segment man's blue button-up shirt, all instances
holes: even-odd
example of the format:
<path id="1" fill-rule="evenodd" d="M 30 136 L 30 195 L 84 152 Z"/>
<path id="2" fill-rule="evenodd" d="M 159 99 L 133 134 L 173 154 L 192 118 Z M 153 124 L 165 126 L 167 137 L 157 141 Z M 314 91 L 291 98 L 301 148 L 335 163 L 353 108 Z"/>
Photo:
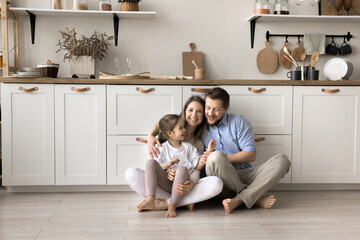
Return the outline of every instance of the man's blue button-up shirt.
<path id="1" fill-rule="evenodd" d="M 253 131 L 251 125 L 248 120 L 245 119 L 245 117 L 226 113 L 219 124 L 215 126 L 208 126 L 203 138 L 206 147 L 212 138 L 216 141 L 216 150 L 224 153 L 230 155 L 243 151 L 252 152 L 256 152 L 256 148 Z M 251 163 L 240 164 L 234 165 L 235 168 L 244 168 L 251 169 L 252 167 Z"/>

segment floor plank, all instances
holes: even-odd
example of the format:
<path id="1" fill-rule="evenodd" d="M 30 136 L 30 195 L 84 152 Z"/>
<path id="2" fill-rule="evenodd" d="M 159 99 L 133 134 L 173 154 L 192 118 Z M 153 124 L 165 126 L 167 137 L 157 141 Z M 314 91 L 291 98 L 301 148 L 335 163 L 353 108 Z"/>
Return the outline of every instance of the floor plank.
<path id="1" fill-rule="evenodd" d="M 241 239 L 360 239 L 360 191 L 280 191 L 272 192 L 278 200 L 272 209 L 262 209 L 258 208 L 248 209 L 244 207 L 237 209 L 231 214 L 225 214 L 221 203 L 211 200 L 195 205 L 195 211 L 190 211 L 185 208 L 179 208 L 175 219 L 164 219 L 165 211 L 157 211 L 137 212 L 136 205 L 142 200 L 135 192 L 103 192 L 69 193 L 9 193 L 5 191 L 0 191 L 0 239 L 127 239 L 209 239 Z"/>

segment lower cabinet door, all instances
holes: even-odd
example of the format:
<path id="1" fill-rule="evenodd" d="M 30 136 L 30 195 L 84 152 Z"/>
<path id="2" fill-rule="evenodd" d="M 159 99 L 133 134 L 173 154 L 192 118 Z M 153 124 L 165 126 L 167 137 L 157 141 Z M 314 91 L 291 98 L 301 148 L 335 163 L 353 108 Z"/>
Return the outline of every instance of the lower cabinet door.
<path id="1" fill-rule="evenodd" d="M 146 136 L 108 136 L 107 145 L 107 185 L 116 184 L 127 184 L 124 176 L 126 169 L 133 166 L 138 168 L 144 169 L 146 161 L 150 158 L 147 151 Z"/>
<path id="2" fill-rule="evenodd" d="M 54 185 L 54 85 L 50 84 L 14 84 L 2 83 L 2 107 L 1 111 L 2 119 L 2 160 L 3 186 L 9 186 L 34 185 Z"/>
<path id="3" fill-rule="evenodd" d="M 282 153 L 286 155 L 291 162 L 291 135 L 255 135 L 256 146 L 257 150 L 257 156 L 255 162 L 252 163 L 253 167 L 259 166 L 277 154 Z M 291 167 L 289 171 L 285 176 L 279 183 L 291 183 Z"/>
<path id="4" fill-rule="evenodd" d="M 106 184 L 106 93 L 104 85 L 55 85 L 55 141 L 56 171 L 56 185 L 89 185 Z"/>

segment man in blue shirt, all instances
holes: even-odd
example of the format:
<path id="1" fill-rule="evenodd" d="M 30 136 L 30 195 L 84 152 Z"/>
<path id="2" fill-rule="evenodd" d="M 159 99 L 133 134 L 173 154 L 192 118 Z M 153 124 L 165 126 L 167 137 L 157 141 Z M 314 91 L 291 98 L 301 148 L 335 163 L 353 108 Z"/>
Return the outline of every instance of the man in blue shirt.
<path id="1" fill-rule="evenodd" d="M 260 207 L 267 208 L 271 208 L 277 199 L 272 195 L 263 195 L 289 172 L 290 162 L 284 154 L 279 154 L 273 157 L 259 167 L 253 168 L 251 164 L 256 158 L 256 149 L 253 131 L 251 125 L 243 116 L 239 116 L 227 113 L 229 108 L 230 96 L 223 88 L 214 88 L 205 95 L 205 114 L 208 125 L 207 130 L 203 139 L 206 147 L 212 138 L 216 141 L 216 151 L 210 154 L 205 152 L 202 158 L 206 163 L 206 174 L 209 176 L 218 176 L 223 180 L 224 186 L 223 194 L 219 194 L 226 197 L 222 202 L 226 213 L 229 213 L 243 203 L 250 209 L 254 204 Z M 236 196 L 232 198 L 227 194 L 225 188 L 235 192 Z"/>

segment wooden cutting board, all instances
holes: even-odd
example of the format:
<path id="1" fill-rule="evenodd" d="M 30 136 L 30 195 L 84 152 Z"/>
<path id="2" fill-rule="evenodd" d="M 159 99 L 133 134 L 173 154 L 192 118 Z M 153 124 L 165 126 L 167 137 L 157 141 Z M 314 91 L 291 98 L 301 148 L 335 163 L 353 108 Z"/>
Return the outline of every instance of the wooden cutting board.
<path id="1" fill-rule="evenodd" d="M 195 45 L 194 43 L 190 43 L 189 45 L 191 50 L 190 52 L 182 52 L 183 71 L 183 75 L 186 76 L 193 76 L 194 78 L 195 72 L 195 67 L 192 63 L 193 59 L 198 67 L 198 68 L 203 69 L 203 59 L 202 52 L 198 52 L 194 51 L 195 47 Z"/>
<path id="2" fill-rule="evenodd" d="M 265 41 L 265 45 L 266 47 L 264 49 L 260 50 L 257 56 L 257 66 L 260 72 L 263 73 L 274 73 L 278 65 L 278 58 L 276 52 L 272 49 L 270 47 L 271 43 L 271 39 L 270 37 L 269 41 Z"/>
<path id="3" fill-rule="evenodd" d="M 285 56 L 286 55 L 284 50 L 285 46 L 287 48 L 289 53 L 291 54 L 291 50 L 288 47 L 289 43 L 288 42 L 284 42 L 284 47 L 282 48 L 281 49 L 279 53 L 279 64 L 283 66 L 284 68 L 289 69 L 290 69 L 291 63 Z"/>
<path id="4" fill-rule="evenodd" d="M 300 58 L 301 54 L 305 53 L 305 50 L 302 46 L 300 41 L 297 42 L 298 47 L 296 48 L 292 51 L 291 55 L 295 61 L 300 61 Z"/>

